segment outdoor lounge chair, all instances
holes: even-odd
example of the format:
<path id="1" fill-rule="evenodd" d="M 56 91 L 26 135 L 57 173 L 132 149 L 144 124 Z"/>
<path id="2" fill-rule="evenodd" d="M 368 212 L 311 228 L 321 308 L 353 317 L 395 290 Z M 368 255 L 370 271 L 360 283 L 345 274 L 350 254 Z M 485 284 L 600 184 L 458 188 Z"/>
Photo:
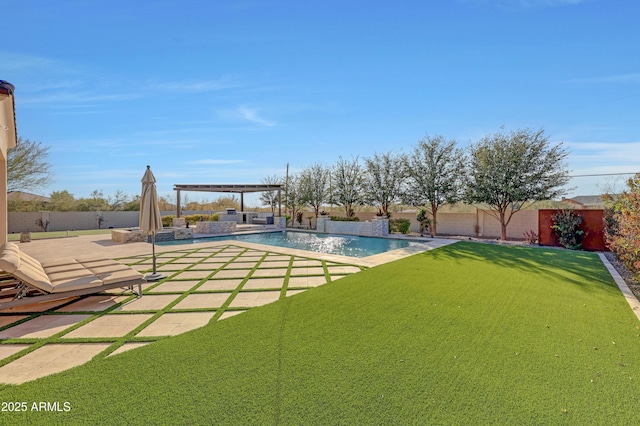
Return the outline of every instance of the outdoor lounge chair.
<path id="1" fill-rule="evenodd" d="M 130 288 L 133 292 L 134 286 L 138 286 L 138 298 L 142 295 L 142 284 L 146 282 L 142 274 L 118 262 L 108 259 L 96 257 L 82 257 L 52 262 L 41 263 L 36 259 L 20 250 L 19 246 L 14 243 L 8 242 L 0 245 L 0 310 L 17 306 L 97 293 L 111 288 Z"/>

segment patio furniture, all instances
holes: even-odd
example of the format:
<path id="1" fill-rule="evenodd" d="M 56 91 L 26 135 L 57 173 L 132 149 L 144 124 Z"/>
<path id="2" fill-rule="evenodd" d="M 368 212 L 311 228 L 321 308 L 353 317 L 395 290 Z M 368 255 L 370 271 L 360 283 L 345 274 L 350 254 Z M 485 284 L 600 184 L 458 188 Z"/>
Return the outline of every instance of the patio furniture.
<path id="1" fill-rule="evenodd" d="M 137 296 L 142 297 L 142 290 L 141 285 L 146 282 L 142 274 L 127 266 L 113 260 L 92 256 L 86 256 L 52 262 L 46 262 L 42 263 L 20 250 L 19 246 L 15 243 L 7 242 L 0 246 L 0 310 L 17 306 L 97 293 L 114 288 L 128 288 L 133 291 L 134 285 L 138 287 Z"/>
<path id="2" fill-rule="evenodd" d="M 254 224 L 273 225 L 274 223 L 274 217 L 272 216 L 265 216 L 263 217 L 256 217 L 252 218 L 251 223 Z"/>

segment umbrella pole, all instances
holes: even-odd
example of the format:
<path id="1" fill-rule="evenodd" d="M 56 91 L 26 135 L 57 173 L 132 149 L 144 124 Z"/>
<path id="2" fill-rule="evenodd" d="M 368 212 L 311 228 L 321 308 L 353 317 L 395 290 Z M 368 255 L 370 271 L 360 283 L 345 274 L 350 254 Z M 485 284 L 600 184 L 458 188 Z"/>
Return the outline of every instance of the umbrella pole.
<path id="1" fill-rule="evenodd" d="M 157 273 L 156 266 L 155 242 L 155 231 L 152 235 L 152 257 L 153 267 L 152 274 L 146 276 L 145 279 L 148 281 L 157 281 L 166 277 L 164 274 Z"/>
<path id="2" fill-rule="evenodd" d="M 155 238 L 156 234 L 155 231 L 152 235 L 152 249 L 153 263 L 153 267 L 152 274 L 155 276 L 157 272 L 156 271 L 156 262 L 155 243 Z"/>

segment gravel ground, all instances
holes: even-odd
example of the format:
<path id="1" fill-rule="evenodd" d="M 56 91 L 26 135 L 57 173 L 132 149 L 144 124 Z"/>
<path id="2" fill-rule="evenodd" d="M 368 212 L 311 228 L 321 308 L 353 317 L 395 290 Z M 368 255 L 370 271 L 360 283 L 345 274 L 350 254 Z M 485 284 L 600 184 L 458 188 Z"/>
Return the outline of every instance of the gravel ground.
<path id="1" fill-rule="evenodd" d="M 636 280 L 635 280 L 633 275 L 618 258 L 617 255 L 611 252 L 604 252 L 605 256 L 621 276 L 637 299 L 640 300 L 640 283 Z"/>

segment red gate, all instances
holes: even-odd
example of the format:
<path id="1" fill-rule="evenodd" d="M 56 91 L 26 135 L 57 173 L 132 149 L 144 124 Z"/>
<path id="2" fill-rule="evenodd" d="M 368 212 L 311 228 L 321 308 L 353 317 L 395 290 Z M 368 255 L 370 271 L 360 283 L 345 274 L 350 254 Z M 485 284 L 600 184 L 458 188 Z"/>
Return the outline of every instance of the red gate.
<path id="1" fill-rule="evenodd" d="M 600 209 L 579 209 L 571 211 L 582 218 L 583 222 L 579 228 L 585 231 L 582 247 L 584 250 L 601 251 L 608 251 L 605 241 L 604 234 L 604 210 Z M 538 214 L 539 244 L 549 246 L 561 246 L 557 237 L 551 227 L 553 223 L 553 216 L 561 210 L 555 209 L 539 209 Z"/>

